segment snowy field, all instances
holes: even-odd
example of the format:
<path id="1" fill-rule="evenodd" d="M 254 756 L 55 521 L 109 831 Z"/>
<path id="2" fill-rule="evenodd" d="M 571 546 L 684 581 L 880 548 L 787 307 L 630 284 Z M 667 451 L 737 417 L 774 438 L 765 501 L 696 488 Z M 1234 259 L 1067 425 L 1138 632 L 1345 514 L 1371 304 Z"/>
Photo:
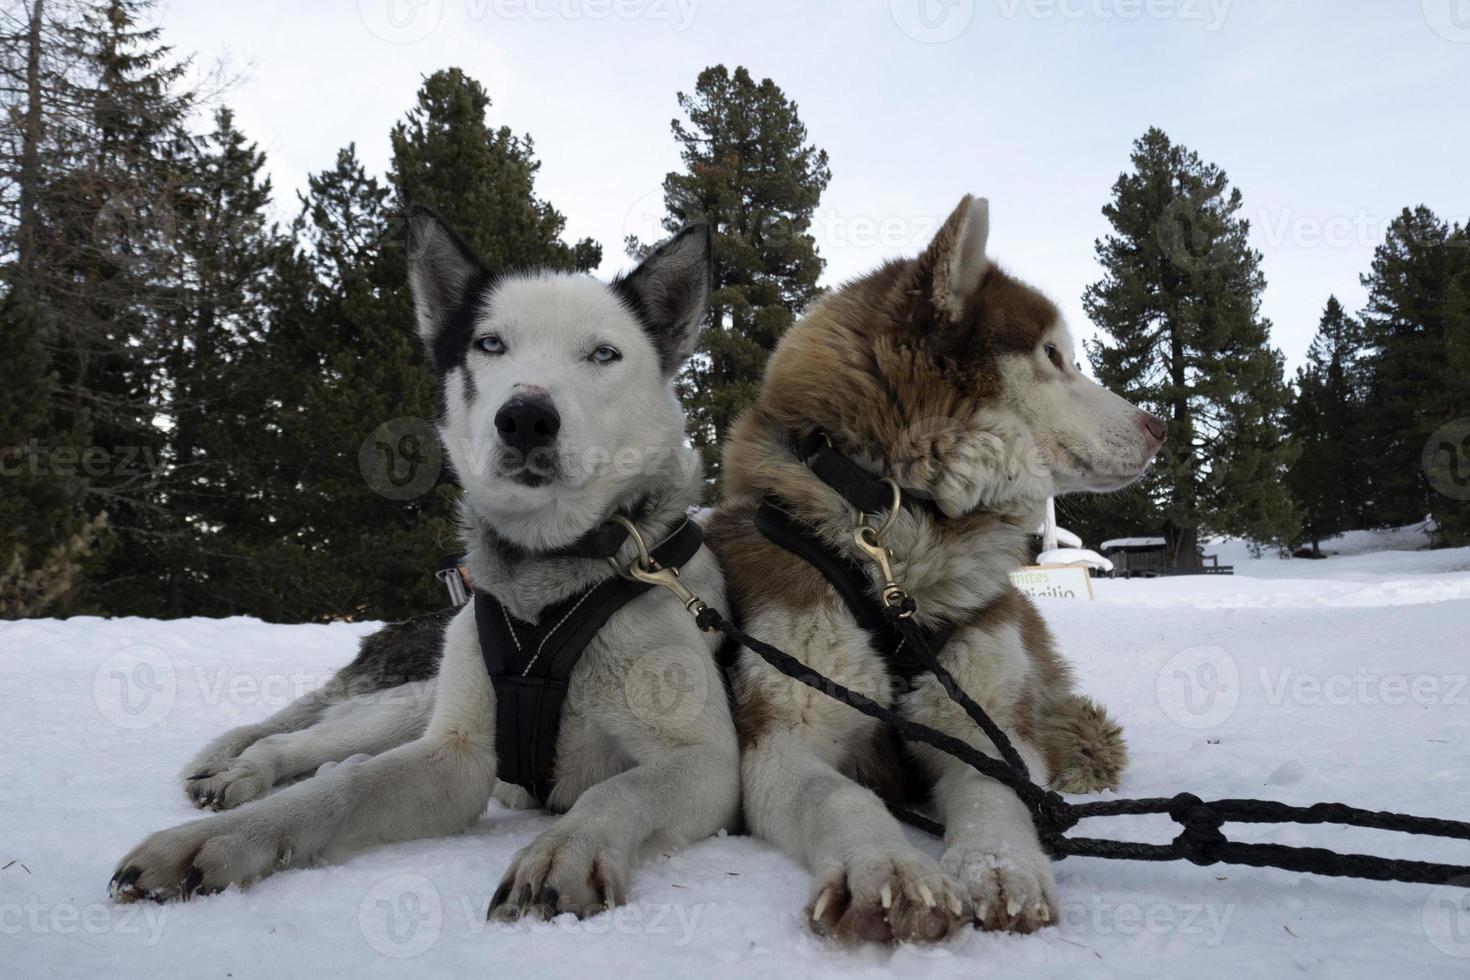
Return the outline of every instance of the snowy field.
<path id="1" fill-rule="evenodd" d="M 75 619 L 0 623 L 0 701 L 4 714 L 0 779 L 0 976 L 175 975 L 225 977 L 431 975 L 578 977 L 698 976 L 1235 977 L 1306 975 L 1373 978 L 1470 977 L 1470 890 L 1327 879 L 1223 866 L 1145 865 L 1070 858 L 1057 866 L 1064 909 L 1060 926 L 1030 937 L 970 933 L 941 948 L 840 950 L 808 936 L 798 918 L 808 892 L 807 875 L 770 847 L 750 838 L 722 838 L 649 859 L 635 878 L 632 905 L 585 922 L 487 925 L 483 911 L 513 852 L 551 823 L 547 816 L 492 810 L 462 837 L 377 848 L 340 865 L 281 873 L 254 886 L 179 905 L 112 905 L 105 888 L 116 861 L 147 832 L 195 817 L 175 778 L 179 768 L 211 735 L 264 715 L 323 679 L 349 658 L 368 625 L 276 626 L 245 619 L 173 621 Z M 1470 550 L 1415 551 L 1416 537 L 1361 535 L 1327 545 L 1343 554 L 1323 561 L 1254 559 L 1233 542 L 1215 549 L 1236 576 L 1099 582 L 1096 601 L 1041 600 L 1042 608 L 1087 688 L 1123 719 L 1134 755 L 1122 790 L 1129 795 L 1261 796 L 1300 804 L 1322 800 L 1466 819 L 1470 813 Z M 1236 836 L 1470 864 L 1470 845 L 1322 827 L 1232 831 Z M 1084 830 L 1162 840 L 1174 825 L 1162 818 L 1135 818 Z"/>

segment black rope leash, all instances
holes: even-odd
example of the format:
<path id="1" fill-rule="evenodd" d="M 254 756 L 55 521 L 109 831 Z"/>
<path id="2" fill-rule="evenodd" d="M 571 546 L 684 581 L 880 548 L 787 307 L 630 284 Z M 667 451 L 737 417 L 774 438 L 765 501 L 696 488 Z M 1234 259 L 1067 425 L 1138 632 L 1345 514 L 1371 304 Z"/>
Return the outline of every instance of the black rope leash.
<path id="1" fill-rule="evenodd" d="M 1201 866 L 1223 863 L 1370 880 L 1444 884 L 1470 874 L 1470 867 L 1338 852 L 1322 848 L 1230 841 L 1220 829 L 1226 822 L 1319 824 L 1327 823 L 1470 841 L 1470 823 L 1356 808 L 1338 803 L 1319 803 L 1304 808 L 1265 800 L 1225 799 L 1206 802 L 1189 792 L 1170 797 L 1071 803 L 1054 791 L 1038 786 L 1008 736 L 966 692 L 938 660 L 912 617 L 913 599 L 905 596 L 902 602 L 887 608 L 887 614 L 951 699 L 960 706 L 994 744 L 1001 758 L 992 757 L 958 738 L 909 719 L 813 670 L 795 657 L 736 628 L 711 607 L 691 608 L 702 631 L 719 633 L 755 653 L 781 673 L 892 727 L 905 740 L 923 743 L 948 754 L 1013 790 L 1028 808 L 1044 848 L 1057 860 L 1071 855 L 1111 859 L 1153 861 L 1186 860 Z M 1167 845 L 1066 836 L 1082 820 L 1099 817 L 1166 814 L 1182 827 Z M 896 808 L 899 817 L 939 837 L 945 832 L 942 824 L 918 813 Z"/>

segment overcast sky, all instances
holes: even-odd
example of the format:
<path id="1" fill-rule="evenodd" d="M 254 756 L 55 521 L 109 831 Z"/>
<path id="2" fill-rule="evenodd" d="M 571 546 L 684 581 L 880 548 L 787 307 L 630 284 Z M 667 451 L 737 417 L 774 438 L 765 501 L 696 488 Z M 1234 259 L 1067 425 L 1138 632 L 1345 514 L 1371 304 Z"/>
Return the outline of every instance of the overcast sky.
<path id="1" fill-rule="evenodd" d="M 1080 337 L 1090 333 L 1079 297 L 1099 275 L 1092 242 L 1108 230 L 1100 211 L 1135 139 L 1152 124 L 1224 168 L 1243 195 L 1268 282 L 1263 306 L 1290 366 L 1301 360 L 1329 292 L 1356 311 L 1365 295 L 1358 283 L 1386 223 L 1405 205 L 1426 203 L 1443 217 L 1463 222 L 1470 211 L 1470 0 L 882 0 L 826 3 L 766 0 L 171 0 L 161 13 L 166 38 L 183 52 L 226 56 L 249 75 L 228 98 L 243 129 L 265 149 L 284 212 L 307 174 L 330 166 L 337 148 L 353 141 L 374 170 L 386 170 L 389 128 L 410 107 L 422 74 L 453 64 L 484 82 L 493 99 L 492 121 L 533 136 L 542 166 L 537 191 L 566 215 L 568 240 L 590 235 L 603 243 L 607 275 L 624 266 L 621 238 L 656 234 L 662 176 L 679 164 L 669 126 L 678 90 L 690 90 L 700 69 L 721 62 L 774 80 L 797 103 L 813 142 L 829 151 L 833 176 L 813 226 L 830 285 L 860 274 L 888 256 L 914 253 L 966 191 L 991 198 L 991 251 L 1004 265 L 1057 299 Z"/>

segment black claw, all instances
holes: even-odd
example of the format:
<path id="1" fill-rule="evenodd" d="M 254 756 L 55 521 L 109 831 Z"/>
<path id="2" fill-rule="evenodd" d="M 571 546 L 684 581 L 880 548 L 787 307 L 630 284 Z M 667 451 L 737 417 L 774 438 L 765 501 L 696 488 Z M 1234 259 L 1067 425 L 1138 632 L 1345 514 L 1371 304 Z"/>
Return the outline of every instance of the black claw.
<path id="1" fill-rule="evenodd" d="M 202 883 L 203 879 L 203 873 L 198 867 L 191 867 L 186 874 L 181 885 L 181 897 L 186 900 L 192 896 Z"/>
<path id="2" fill-rule="evenodd" d="M 487 920 L 494 914 L 495 910 L 505 902 L 509 895 L 513 882 L 507 881 L 501 884 L 493 895 L 488 908 L 486 916 Z"/>
<path id="3" fill-rule="evenodd" d="M 530 904 L 532 896 L 531 884 L 527 883 L 522 886 L 517 898 L 517 906 L 523 909 Z"/>
<path id="4" fill-rule="evenodd" d="M 543 915 L 549 918 L 554 917 L 557 913 L 557 907 L 560 895 L 557 889 L 548 885 L 543 887 L 538 898 L 538 903 L 541 907 Z"/>
<path id="5" fill-rule="evenodd" d="M 206 769 L 188 777 L 189 780 L 194 781 L 208 778 L 211 774 Z"/>
<path id="6" fill-rule="evenodd" d="M 131 888 L 141 875 L 141 869 L 136 866 L 128 866 L 116 872 L 111 881 L 111 885 L 119 889 Z"/>

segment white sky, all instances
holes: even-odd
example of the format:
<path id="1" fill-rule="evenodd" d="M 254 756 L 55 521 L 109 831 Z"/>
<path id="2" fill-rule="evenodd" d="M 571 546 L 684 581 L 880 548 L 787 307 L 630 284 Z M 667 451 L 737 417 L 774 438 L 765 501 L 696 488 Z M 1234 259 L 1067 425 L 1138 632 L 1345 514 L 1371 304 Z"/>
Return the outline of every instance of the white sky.
<path id="1" fill-rule="evenodd" d="M 180 49 L 250 67 L 246 82 L 227 98 L 244 130 L 267 151 L 279 201 L 294 207 L 294 192 L 351 140 L 374 170 L 386 171 L 389 128 L 410 108 L 422 74 L 454 64 L 482 81 L 494 100 L 490 121 L 533 136 L 542 165 L 537 190 L 568 217 L 567 240 L 590 236 L 604 243 L 604 274 L 624 267 L 623 234 L 655 235 L 663 174 L 679 165 L 669 123 L 702 67 L 721 62 L 772 78 L 797 103 L 812 140 L 830 153 L 833 175 L 813 228 L 832 284 L 862 273 L 889 256 L 916 252 L 964 192 L 991 198 L 993 255 L 1060 302 L 1079 338 L 1090 334 L 1079 297 L 1099 275 L 1092 242 L 1108 230 L 1100 211 L 1136 137 L 1153 124 L 1223 168 L 1242 192 L 1268 282 L 1263 307 L 1291 367 L 1302 357 L 1329 292 L 1356 311 L 1365 295 L 1357 283 L 1387 222 L 1404 206 L 1425 202 L 1445 219 L 1466 220 L 1470 140 L 1470 0 L 877 0 L 825 3 L 775 0 L 170 0 L 161 15 L 166 39 Z"/>

